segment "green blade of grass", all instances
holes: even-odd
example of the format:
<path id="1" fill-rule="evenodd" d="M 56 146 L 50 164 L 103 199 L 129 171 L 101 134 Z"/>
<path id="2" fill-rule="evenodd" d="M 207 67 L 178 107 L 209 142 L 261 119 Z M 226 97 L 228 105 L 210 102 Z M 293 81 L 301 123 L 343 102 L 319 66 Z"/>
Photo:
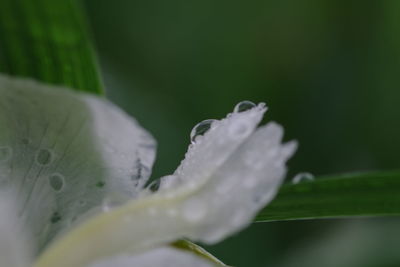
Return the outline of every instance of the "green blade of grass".
<path id="1" fill-rule="evenodd" d="M 90 40 L 88 37 L 86 24 L 80 8 L 74 0 L 1 0 L 0 5 L 0 72 L 12 75 L 26 77 L 49 83 L 67 86 L 77 90 L 86 91 L 102 95 L 103 90 L 99 76 L 97 64 L 94 55 Z"/>
<path id="2" fill-rule="evenodd" d="M 263 222 L 285 220 L 316 219 L 321 218 L 333 218 L 357 216 L 391 216 L 400 215 L 400 171 L 394 172 L 382 172 L 344 175 L 318 178 L 312 181 L 305 181 L 298 184 L 286 184 L 282 186 L 276 198 L 266 207 L 259 213 L 255 220 L 257 222 Z"/>

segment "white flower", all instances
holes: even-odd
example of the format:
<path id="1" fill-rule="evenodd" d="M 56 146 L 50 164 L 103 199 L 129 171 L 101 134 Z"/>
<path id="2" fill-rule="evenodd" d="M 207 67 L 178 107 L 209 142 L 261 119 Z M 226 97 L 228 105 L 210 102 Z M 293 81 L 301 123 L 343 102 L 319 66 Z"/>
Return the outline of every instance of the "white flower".
<path id="1" fill-rule="evenodd" d="M 274 197 L 285 175 L 286 169 L 285 163 L 297 148 L 294 141 L 281 145 L 282 127 L 275 123 L 256 128 L 266 110 L 264 103 L 253 107 L 248 101 L 241 104 L 223 120 L 203 122 L 192 135 L 193 141 L 184 159 L 174 174 L 161 178 L 158 192 L 153 192 L 144 186 L 149 178 L 155 155 L 155 141 L 137 122 L 105 99 L 71 91 L 65 88 L 57 88 L 31 81 L 0 76 L 0 251 L 0 267 L 41 267 L 168 266 L 213 266 L 220 263 L 209 261 L 192 253 L 172 247 L 170 243 L 183 238 L 213 244 L 240 230 L 248 225 L 259 210 Z"/>

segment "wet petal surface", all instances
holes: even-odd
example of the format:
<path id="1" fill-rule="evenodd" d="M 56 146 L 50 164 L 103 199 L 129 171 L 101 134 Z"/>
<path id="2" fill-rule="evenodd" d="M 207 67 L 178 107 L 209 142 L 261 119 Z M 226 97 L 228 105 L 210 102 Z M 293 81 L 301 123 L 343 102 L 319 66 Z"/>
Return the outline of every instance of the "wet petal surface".
<path id="1" fill-rule="evenodd" d="M 294 142 L 280 144 L 284 129 L 274 122 L 255 130 L 265 111 L 263 104 L 250 109 L 230 114 L 227 118 L 212 123 L 212 127 L 202 136 L 197 137 L 194 144 L 190 146 L 185 158 L 175 173 L 162 179 L 158 191 L 145 190 L 140 198 L 94 218 L 76 229 L 49 249 L 38 262 L 37 267 L 52 266 L 65 253 L 75 256 L 70 257 L 59 266 L 84 266 L 96 259 L 109 257 L 127 251 L 140 252 L 184 237 L 212 244 L 218 242 L 248 225 L 259 210 L 274 197 L 286 173 L 286 161 L 293 155 L 298 145 Z"/>
<path id="2" fill-rule="evenodd" d="M 136 197 L 149 177 L 155 154 L 155 140 L 131 118 L 116 106 L 102 98 L 75 92 L 65 88 L 53 87 L 28 80 L 0 76 L 0 188 L 10 188 L 16 192 L 20 201 L 18 208 L 18 215 L 25 228 L 31 232 L 35 243 L 35 247 L 39 250 L 59 233 L 68 228 L 87 214 L 95 213 L 94 209 L 101 207 L 103 200 L 110 195 L 117 195 L 127 199 Z"/>

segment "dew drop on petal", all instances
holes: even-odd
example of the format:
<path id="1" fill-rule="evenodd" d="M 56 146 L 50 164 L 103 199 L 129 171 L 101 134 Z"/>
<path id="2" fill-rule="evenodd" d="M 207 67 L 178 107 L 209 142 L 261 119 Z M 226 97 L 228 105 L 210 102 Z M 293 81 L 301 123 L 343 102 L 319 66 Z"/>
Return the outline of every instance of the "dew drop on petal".
<path id="1" fill-rule="evenodd" d="M 158 180 L 155 180 L 148 185 L 147 187 L 151 192 L 155 192 L 159 190 L 161 183 L 161 179 L 156 179 Z"/>
<path id="2" fill-rule="evenodd" d="M 251 109 L 257 106 L 256 105 L 256 104 L 250 101 L 240 101 L 234 108 L 234 113 L 238 113 L 246 111 Z"/>
<path id="3" fill-rule="evenodd" d="M 301 172 L 303 173 L 299 173 L 293 177 L 292 182 L 293 184 L 297 184 L 301 182 L 306 180 L 310 181 L 314 180 L 314 175 L 310 173 L 306 172 Z"/>
<path id="4" fill-rule="evenodd" d="M 194 144 L 195 143 L 197 138 L 200 136 L 204 135 L 212 126 L 212 124 L 217 120 L 211 119 L 207 119 L 195 125 L 190 134 L 190 139 L 192 144 Z"/>
<path id="5" fill-rule="evenodd" d="M 49 181 L 50 186 L 52 187 L 54 191 L 59 192 L 63 189 L 65 182 L 64 178 L 61 174 L 57 173 L 53 173 L 55 174 L 51 174 L 48 179 Z"/>
<path id="6" fill-rule="evenodd" d="M 57 212 L 54 212 L 51 217 L 50 220 L 52 224 L 54 224 L 58 222 L 62 219 L 61 215 Z"/>
<path id="7" fill-rule="evenodd" d="M 12 154 L 12 148 L 10 147 L 0 147 L 0 162 L 5 162 L 9 160 L 11 158 Z"/>
<path id="8" fill-rule="evenodd" d="M 52 159 L 52 152 L 48 149 L 40 149 L 39 151 L 38 149 L 35 159 L 37 164 L 43 166 L 49 165 L 51 163 Z"/>

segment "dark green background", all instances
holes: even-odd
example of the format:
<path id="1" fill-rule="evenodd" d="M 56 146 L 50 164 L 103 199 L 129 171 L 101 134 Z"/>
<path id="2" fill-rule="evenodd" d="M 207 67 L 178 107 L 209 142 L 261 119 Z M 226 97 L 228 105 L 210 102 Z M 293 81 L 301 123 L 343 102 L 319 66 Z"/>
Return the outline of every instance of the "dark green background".
<path id="1" fill-rule="evenodd" d="M 108 96 L 132 115 L 155 136 L 159 143 L 158 156 L 154 171 L 154 177 L 170 174 L 180 162 L 189 142 L 189 133 L 194 124 L 204 119 L 224 117 L 240 100 L 265 101 L 270 108 L 265 121 L 273 120 L 285 125 L 287 139 L 298 139 L 300 147 L 295 157 L 289 162 L 290 176 L 301 171 L 309 171 L 316 175 L 366 170 L 382 170 L 399 168 L 400 134 L 399 118 L 400 106 L 400 1 L 286 0 L 213 1 L 209 0 L 181 1 L 177 0 L 133 1 L 86 0 L 85 3 L 102 68 Z M 400 229 L 398 219 L 358 219 L 354 220 L 329 220 L 257 224 L 209 250 L 228 263 L 237 266 L 400 266 L 400 257 L 396 251 L 400 244 Z"/>

